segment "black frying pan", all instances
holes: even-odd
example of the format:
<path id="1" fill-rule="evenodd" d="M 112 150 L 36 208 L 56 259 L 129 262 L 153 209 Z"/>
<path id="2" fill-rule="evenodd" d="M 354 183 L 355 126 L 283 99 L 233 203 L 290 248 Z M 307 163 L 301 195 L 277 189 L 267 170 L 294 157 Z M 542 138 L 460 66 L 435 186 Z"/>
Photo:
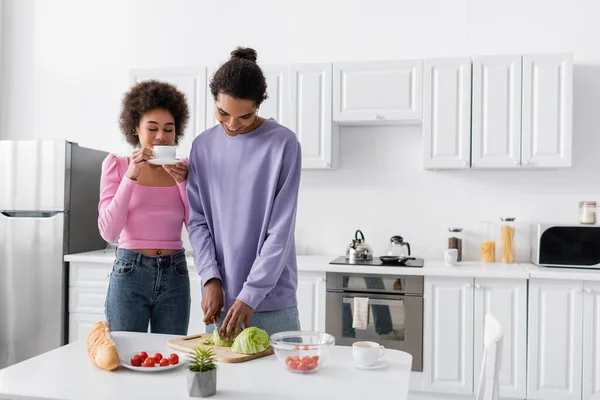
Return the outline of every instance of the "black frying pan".
<path id="1" fill-rule="evenodd" d="M 405 263 L 409 260 L 415 260 L 415 257 L 411 257 L 389 256 L 381 256 L 379 258 L 383 264 L 390 265 L 397 265 L 401 266 L 406 264 Z"/>

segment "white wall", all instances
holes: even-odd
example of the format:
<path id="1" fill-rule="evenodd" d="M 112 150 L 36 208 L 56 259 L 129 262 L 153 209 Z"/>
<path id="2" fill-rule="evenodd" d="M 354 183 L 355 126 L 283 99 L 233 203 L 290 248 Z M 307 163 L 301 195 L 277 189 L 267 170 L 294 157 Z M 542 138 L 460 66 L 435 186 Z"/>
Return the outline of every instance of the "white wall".
<path id="1" fill-rule="evenodd" d="M 313 254 L 341 254 L 358 227 L 380 254 L 393 234 L 401 234 L 421 256 L 438 256 L 445 245 L 446 227 L 459 226 L 467 229 L 467 258 L 477 258 L 477 237 L 480 221 L 514 215 L 518 222 L 518 261 L 527 258 L 527 224 L 531 221 L 576 222 L 577 200 L 600 200 L 598 153 L 600 146 L 600 28 L 600 3 L 596 0 L 487 0 L 326 0 L 302 0 L 292 6 L 280 1 L 113 1 L 63 1 L 5 0 L 2 69 L 2 106 L 0 116 L 0 138 L 67 138 L 83 145 L 117 152 L 124 148 L 117 124 L 121 95 L 128 87 L 128 69 L 208 65 L 222 63 L 236 45 L 253 46 L 264 64 L 302 62 L 354 61 L 489 54 L 512 54 L 574 51 L 576 64 L 574 72 L 574 168 L 560 171 L 482 171 L 434 172 L 421 170 L 421 135 L 419 127 L 344 128 L 342 132 L 340 169 L 328 172 L 304 171 L 297 227 L 297 252 Z"/>

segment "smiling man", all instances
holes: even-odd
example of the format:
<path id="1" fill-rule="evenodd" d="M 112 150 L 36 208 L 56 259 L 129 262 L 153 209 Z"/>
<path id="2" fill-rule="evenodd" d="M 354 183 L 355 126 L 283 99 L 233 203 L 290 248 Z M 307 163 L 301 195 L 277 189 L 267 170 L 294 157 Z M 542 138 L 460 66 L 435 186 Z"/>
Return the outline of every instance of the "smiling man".
<path id="1" fill-rule="evenodd" d="M 259 105 L 267 98 L 265 77 L 256 62 L 256 52 L 252 49 L 239 48 L 232 52 L 231 59 L 216 72 L 209 86 L 215 99 L 217 125 L 207 130 L 195 139 L 191 150 L 188 183 L 188 197 L 190 206 L 189 231 L 196 267 L 203 283 L 202 309 L 209 333 L 215 328 L 214 321 L 221 326 L 221 334 L 229 338 L 235 337 L 243 327 L 256 326 L 272 334 L 283 331 L 300 329 L 297 307 L 297 271 L 294 236 L 296 212 L 301 169 L 301 149 L 295 133 L 271 119 L 264 119 L 257 115 Z"/>

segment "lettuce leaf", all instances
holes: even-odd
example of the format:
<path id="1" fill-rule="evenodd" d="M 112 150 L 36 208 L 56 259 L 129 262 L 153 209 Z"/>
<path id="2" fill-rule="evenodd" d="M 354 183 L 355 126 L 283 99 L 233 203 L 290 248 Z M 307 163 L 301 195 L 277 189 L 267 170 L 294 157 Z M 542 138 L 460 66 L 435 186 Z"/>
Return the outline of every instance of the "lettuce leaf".
<path id="1" fill-rule="evenodd" d="M 217 346 L 229 347 L 233 346 L 231 341 L 221 339 L 218 329 L 214 328 L 216 329 L 213 332 L 212 340 L 213 344 Z"/>
<path id="2" fill-rule="evenodd" d="M 233 343 L 231 350 L 236 353 L 245 354 L 252 354 L 259 353 L 267 349 L 270 344 L 270 338 L 267 332 L 257 327 L 250 327 L 243 330 L 236 338 Z"/>

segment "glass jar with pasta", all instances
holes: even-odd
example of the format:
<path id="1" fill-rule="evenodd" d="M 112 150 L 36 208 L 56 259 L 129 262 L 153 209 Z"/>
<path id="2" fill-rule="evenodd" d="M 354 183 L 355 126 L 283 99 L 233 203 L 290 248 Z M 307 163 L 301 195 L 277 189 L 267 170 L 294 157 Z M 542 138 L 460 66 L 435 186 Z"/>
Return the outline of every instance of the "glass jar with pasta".
<path id="1" fill-rule="evenodd" d="M 495 223 L 488 221 L 483 221 L 482 224 L 482 240 L 480 246 L 480 260 L 485 263 L 492 263 L 496 262 L 496 232 L 497 226 Z"/>
<path id="2" fill-rule="evenodd" d="M 511 217 L 502 217 L 501 220 L 501 242 L 502 248 L 501 255 L 502 253 L 501 262 L 504 263 L 515 263 L 514 257 L 515 249 L 514 251 L 515 218 Z"/>

